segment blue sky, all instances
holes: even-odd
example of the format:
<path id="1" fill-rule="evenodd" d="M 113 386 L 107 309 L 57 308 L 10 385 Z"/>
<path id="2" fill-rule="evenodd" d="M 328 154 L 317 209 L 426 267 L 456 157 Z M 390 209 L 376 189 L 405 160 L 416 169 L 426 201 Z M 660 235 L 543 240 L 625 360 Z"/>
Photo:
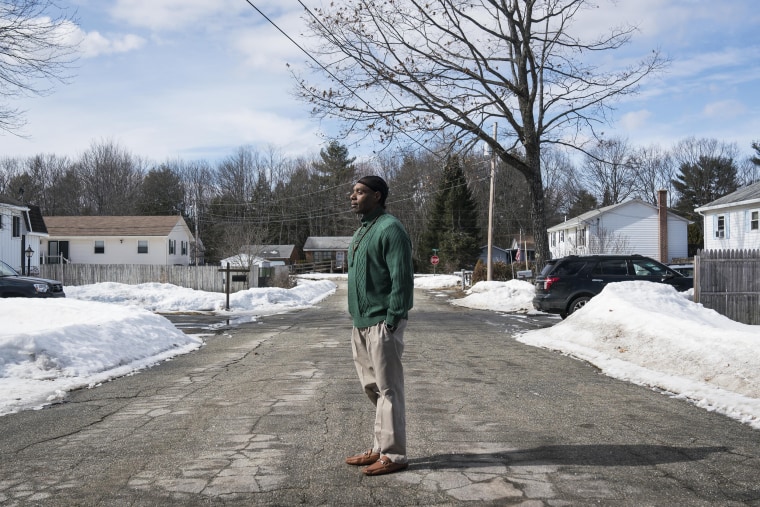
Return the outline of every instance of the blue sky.
<path id="1" fill-rule="evenodd" d="M 273 146 L 289 156 L 314 155 L 325 144 L 326 126 L 309 116 L 309 107 L 292 96 L 293 81 L 285 64 L 300 68 L 307 57 L 257 13 L 245 0 L 71 0 L 58 2 L 77 11 L 81 55 L 67 85 L 56 85 L 51 95 L 21 100 L 17 105 L 26 111 L 25 138 L 0 133 L 1 156 L 27 156 L 44 153 L 76 157 L 96 142 L 112 140 L 136 155 L 157 162 L 174 159 L 217 161 L 247 144 L 263 150 Z M 756 2 L 748 0 L 622 0 L 612 7 L 607 0 L 598 0 L 599 7 L 580 20 L 580 28 L 592 32 L 599 27 L 633 23 L 641 28 L 632 45 L 619 54 L 619 58 L 633 57 L 658 48 L 673 60 L 668 72 L 647 82 L 639 94 L 618 104 L 615 124 L 605 130 L 608 136 L 619 136 L 638 146 L 657 144 L 666 149 L 685 137 L 710 138 L 737 144 L 742 154 L 750 155 L 750 142 L 760 139 L 760 18 Z M 251 0 L 295 40 L 302 41 L 302 8 L 297 0 Z M 361 145 L 356 150 L 370 152 L 376 147 Z M 311 7 L 319 6 L 321 0 L 304 0 Z"/>

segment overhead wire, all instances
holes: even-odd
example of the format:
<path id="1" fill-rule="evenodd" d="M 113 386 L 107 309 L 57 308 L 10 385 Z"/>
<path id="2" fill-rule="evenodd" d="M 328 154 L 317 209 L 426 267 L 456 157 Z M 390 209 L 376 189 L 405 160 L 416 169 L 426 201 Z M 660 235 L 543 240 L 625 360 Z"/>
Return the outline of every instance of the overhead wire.
<path id="1" fill-rule="evenodd" d="M 313 61 L 333 79 L 347 90 L 375 114 L 382 116 L 380 112 L 366 100 L 362 97 L 307 50 L 289 35 L 250 0 L 245 1 L 264 18 L 268 22 L 310 59 Z M 435 152 L 405 131 L 403 128 L 399 127 L 399 131 L 417 145 L 426 150 L 438 158 L 439 154 Z M 327 29 L 321 21 L 301 0 L 297 1 L 311 17 L 313 17 L 326 31 Z M 387 93 L 401 105 L 401 102 L 391 91 L 386 89 Z"/>

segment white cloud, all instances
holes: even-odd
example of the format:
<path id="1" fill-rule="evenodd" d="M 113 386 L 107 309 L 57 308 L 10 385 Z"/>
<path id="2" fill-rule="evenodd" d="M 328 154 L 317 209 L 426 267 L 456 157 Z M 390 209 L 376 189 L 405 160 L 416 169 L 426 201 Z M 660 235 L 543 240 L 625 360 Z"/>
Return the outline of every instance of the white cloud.
<path id="1" fill-rule="evenodd" d="M 622 116 L 619 123 L 622 128 L 627 131 L 636 130 L 641 129 L 652 115 L 651 111 L 644 110 L 630 112 L 623 115 Z"/>
<path id="2" fill-rule="evenodd" d="M 707 104 L 703 110 L 703 114 L 709 118 L 726 119 L 734 118 L 742 115 L 747 112 L 747 110 L 743 103 L 737 100 L 725 100 Z"/>
<path id="3" fill-rule="evenodd" d="M 195 24 L 207 28 L 214 18 L 234 16 L 236 12 L 240 11 L 246 7 L 245 2 L 229 0 L 117 0 L 110 13 L 113 17 L 135 26 L 158 30 L 166 29 L 171 30 L 183 28 Z"/>
<path id="4" fill-rule="evenodd" d="M 93 31 L 88 33 L 81 33 L 82 39 L 79 47 L 81 54 L 84 58 L 91 58 L 106 54 L 123 53 L 139 49 L 144 46 L 146 42 L 144 38 L 133 34 L 119 35 L 111 38 L 107 38 L 97 31 Z"/>

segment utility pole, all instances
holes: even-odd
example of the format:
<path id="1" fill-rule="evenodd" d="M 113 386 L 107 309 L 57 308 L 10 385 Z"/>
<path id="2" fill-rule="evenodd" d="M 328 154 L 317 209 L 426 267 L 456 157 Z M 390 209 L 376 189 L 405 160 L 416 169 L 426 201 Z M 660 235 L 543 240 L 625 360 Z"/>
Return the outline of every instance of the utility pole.
<path id="1" fill-rule="evenodd" d="M 492 259 L 493 237 L 493 220 L 494 198 L 495 190 L 494 185 L 496 160 L 495 149 L 491 148 L 491 162 L 490 185 L 488 223 L 487 262 L 487 281 L 492 281 L 493 269 Z M 497 136 L 497 123 L 495 122 L 493 126 L 493 139 L 496 140 Z"/>
<path id="2" fill-rule="evenodd" d="M 194 234 L 195 244 L 194 251 L 195 255 L 194 256 L 195 266 L 198 267 L 199 248 L 198 225 L 198 219 L 199 221 L 198 212 L 198 198 L 196 194 L 195 199 L 194 211 L 195 219 Z"/>

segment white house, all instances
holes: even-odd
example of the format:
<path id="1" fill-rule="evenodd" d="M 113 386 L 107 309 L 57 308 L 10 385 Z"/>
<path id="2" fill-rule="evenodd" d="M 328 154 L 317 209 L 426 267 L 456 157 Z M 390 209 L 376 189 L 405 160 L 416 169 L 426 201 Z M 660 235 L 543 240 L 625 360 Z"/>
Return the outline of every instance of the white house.
<path id="1" fill-rule="evenodd" d="M 709 203 L 696 209 L 704 218 L 704 249 L 708 250 L 729 249 L 760 249 L 760 181 L 739 189 L 734 192 Z"/>
<path id="2" fill-rule="evenodd" d="M 0 259 L 18 271 L 25 273 L 28 266 L 33 273 L 40 265 L 40 242 L 47 237 L 47 231 L 39 207 L 24 204 L 17 200 L 0 195 Z"/>
<path id="3" fill-rule="evenodd" d="M 141 264 L 164 265 L 190 265 L 194 249 L 194 238 L 182 216 L 58 216 L 45 218 L 49 236 L 43 244 L 46 262 L 52 263 L 61 261 L 79 264 Z"/>
<path id="4" fill-rule="evenodd" d="M 590 211 L 548 229 L 550 251 L 553 258 L 569 255 L 610 254 L 615 253 L 638 254 L 650 257 L 669 264 L 674 259 L 688 257 L 688 220 L 668 211 L 666 204 L 667 192 L 660 191 L 659 206 L 652 205 L 638 198 Z"/>

